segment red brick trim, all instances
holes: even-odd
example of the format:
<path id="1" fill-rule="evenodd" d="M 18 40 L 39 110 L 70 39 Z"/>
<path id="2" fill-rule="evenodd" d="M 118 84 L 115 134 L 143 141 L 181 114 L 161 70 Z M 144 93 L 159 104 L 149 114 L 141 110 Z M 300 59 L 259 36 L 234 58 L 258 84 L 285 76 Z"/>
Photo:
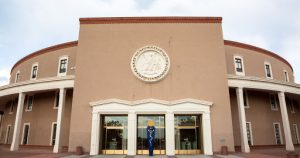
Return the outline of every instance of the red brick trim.
<path id="1" fill-rule="evenodd" d="M 290 63 L 282 57 L 273 52 L 267 50 L 251 45 L 238 42 L 228 40 L 224 40 L 224 45 L 226 45 L 236 47 L 242 48 L 258 52 L 271 56 L 283 62 L 288 65 L 291 69 L 293 72 L 293 69 Z"/>
<path id="2" fill-rule="evenodd" d="M 12 70 L 13 71 L 15 67 L 19 65 L 25 61 L 30 59 L 32 58 L 48 52 L 53 51 L 54 51 L 66 48 L 77 46 L 78 42 L 79 41 L 70 41 L 72 42 L 68 42 L 52 46 L 39 50 L 28 55 L 19 60 L 12 68 L 11 71 L 12 74 Z"/>
<path id="3" fill-rule="evenodd" d="M 79 18 L 80 24 L 113 24 L 132 23 L 222 23 L 222 17 L 101 17 L 99 18 Z"/>

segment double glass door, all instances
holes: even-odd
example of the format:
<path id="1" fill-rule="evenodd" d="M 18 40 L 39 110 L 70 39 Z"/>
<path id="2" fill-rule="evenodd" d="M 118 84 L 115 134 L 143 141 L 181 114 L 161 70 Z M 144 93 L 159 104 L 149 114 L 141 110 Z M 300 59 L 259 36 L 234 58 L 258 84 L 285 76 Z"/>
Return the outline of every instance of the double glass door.
<path id="1" fill-rule="evenodd" d="M 155 130 L 154 149 L 154 154 L 156 155 L 165 154 L 165 148 L 166 150 L 165 143 L 165 117 L 162 115 L 138 115 L 137 132 L 137 154 L 142 154 L 146 155 L 149 154 L 148 148 L 147 137 L 147 130 L 148 121 L 153 121 L 154 123 Z"/>
<path id="2" fill-rule="evenodd" d="M 127 154 L 127 116 L 103 116 L 102 119 L 102 126 L 103 124 L 102 133 L 102 146 L 102 154 Z"/>
<path id="3" fill-rule="evenodd" d="M 200 139 L 202 135 L 200 131 L 201 131 L 201 119 L 200 115 L 175 115 L 175 153 L 178 154 L 201 154 L 201 139 Z"/>

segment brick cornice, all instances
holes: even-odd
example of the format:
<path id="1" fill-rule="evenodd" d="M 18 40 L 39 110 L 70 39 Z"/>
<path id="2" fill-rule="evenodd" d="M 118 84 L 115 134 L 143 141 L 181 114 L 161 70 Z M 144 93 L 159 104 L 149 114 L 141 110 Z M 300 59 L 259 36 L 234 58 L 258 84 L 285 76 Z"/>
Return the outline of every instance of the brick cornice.
<path id="1" fill-rule="evenodd" d="M 99 18 L 79 18 L 80 24 L 115 24 L 134 23 L 222 23 L 222 17 L 101 17 Z"/>
<path id="2" fill-rule="evenodd" d="M 61 49 L 77 46 L 78 42 L 79 41 L 70 41 L 72 42 L 68 42 L 52 46 L 39 50 L 28 55 L 24 57 L 17 62 L 16 62 L 14 66 L 12 67 L 11 72 L 11 74 L 14 69 L 16 67 L 25 61 L 26 61 L 32 58 L 40 55 L 51 51 L 55 51 Z"/>
<path id="3" fill-rule="evenodd" d="M 289 62 L 282 57 L 273 52 L 267 50 L 251 45 L 238 42 L 228 40 L 224 40 L 224 45 L 233 46 L 233 47 L 237 47 L 250 50 L 254 51 L 259 52 L 266 55 L 271 56 L 283 62 L 288 65 L 291 69 L 293 72 L 293 68 Z"/>

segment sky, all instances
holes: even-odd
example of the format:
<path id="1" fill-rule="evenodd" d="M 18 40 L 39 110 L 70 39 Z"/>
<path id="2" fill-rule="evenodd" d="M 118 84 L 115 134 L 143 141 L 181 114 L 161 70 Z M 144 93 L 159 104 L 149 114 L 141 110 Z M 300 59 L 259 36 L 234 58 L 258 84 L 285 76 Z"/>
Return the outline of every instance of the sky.
<path id="1" fill-rule="evenodd" d="M 218 16 L 223 17 L 222 27 L 224 39 L 242 42 L 260 47 L 275 52 L 289 61 L 293 67 L 297 84 L 300 83 L 300 0 L 0 0 L 0 85 L 7 84 L 12 66 L 21 58 L 37 50 L 53 45 L 70 41 L 77 40 L 79 31 L 79 18 L 86 17 L 104 17 L 127 16 Z"/>

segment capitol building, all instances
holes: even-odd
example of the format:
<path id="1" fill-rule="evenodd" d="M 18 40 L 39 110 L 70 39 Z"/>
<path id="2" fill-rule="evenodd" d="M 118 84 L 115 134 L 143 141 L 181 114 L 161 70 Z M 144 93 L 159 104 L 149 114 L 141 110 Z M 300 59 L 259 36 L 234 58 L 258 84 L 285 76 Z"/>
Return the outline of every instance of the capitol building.
<path id="1" fill-rule="evenodd" d="M 63 151 L 74 152 L 79 147 L 91 155 L 109 154 L 138 155 L 149 154 L 146 129 L 149 121 L 153 122 L 155 129 L 154 154 L 171 156 L 192 154 L 209 155 L 220 152 L 223 146 L 230 152 L 240 151 L 248 153 L 255 148 L 280 147 L 290 151 L 294 151 L 294 145 L 300 143 L 298 125 L 300 129 L 300 85 L 294 82 L 293 68 L 288 61 L 275 53 L 255 46 L 223 39 L 222 17 L 108 17 L 106 18 L 79 18 L 80 26 L 78 40 L 47 47 L 32 53 L 19 60 L 12 68 L 9 85 L 0 86 L 0 143 L 14 151 L 24 147 L 31 148 L 43 147 L 51 149 L 55 153 Z"/>

